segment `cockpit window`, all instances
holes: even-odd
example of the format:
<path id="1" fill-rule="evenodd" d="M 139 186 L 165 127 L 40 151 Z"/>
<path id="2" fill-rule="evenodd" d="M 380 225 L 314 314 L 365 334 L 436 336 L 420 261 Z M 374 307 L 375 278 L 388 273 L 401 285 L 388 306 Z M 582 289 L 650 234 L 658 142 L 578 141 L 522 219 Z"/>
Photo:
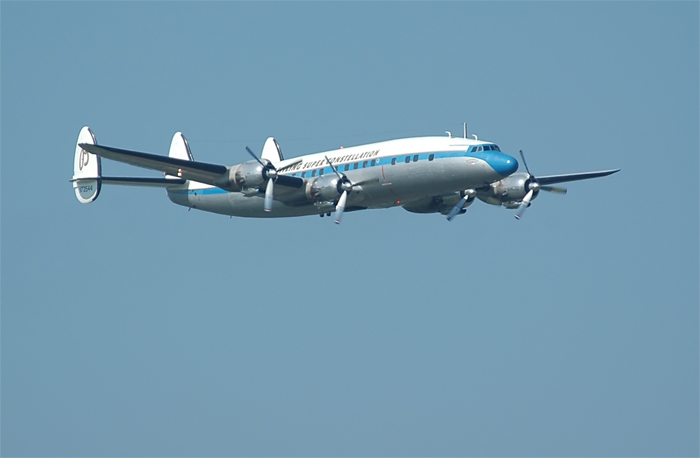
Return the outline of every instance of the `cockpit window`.
<path id="1" fill-rule="evenodd" d="M 469 152 L 486 151 L 501 151 L 498 145 L 492 144 L 490 145 L 479 145 L 473 146 L 468 150 Z"/>
<path id="2" fill-rule="evenodd" d="M 501 151 L 498 145 L 492 144 L 490 145 L 472 146 L 470 150 L 469 149 L 470 152 L 485 151 Z"/>

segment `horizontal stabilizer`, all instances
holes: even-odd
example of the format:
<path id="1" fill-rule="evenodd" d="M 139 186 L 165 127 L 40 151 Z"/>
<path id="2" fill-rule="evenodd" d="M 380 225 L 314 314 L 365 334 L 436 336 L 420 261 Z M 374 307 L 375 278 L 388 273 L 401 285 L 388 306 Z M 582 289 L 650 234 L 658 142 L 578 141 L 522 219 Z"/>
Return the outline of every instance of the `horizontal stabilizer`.
<path id="1" fill-rule="evenodd" d="M 620 169 L 614 169 L 614 170 L 580 173 L 572 174 L 556 175 L 537 177 L 539 184 L 544 186 L 552 184 L 575 181 L 588 179 L 607 176 L 620 171 Z"/>
<path id="2" fill-rule="evenodd" d="M 171 187 L 185 184 L 186 180 L 182 179 L 160 178 L 123 177 L 102 177 L 102 184 L 135 186 L 150 187 Z"/>
<path id="3" fill-rule="evenodd" d="M 216 185 L 217 179 L 221 178 L 228 170 L 226 166 L 201 162 L 182 159 L 147 153 L 124 150 L 112 147 L 84 144 L 79 145 L 87 151 L 98 156 L 140 167 L 161 171 L 167 174 L 181 178 L 209 184 Z"/>

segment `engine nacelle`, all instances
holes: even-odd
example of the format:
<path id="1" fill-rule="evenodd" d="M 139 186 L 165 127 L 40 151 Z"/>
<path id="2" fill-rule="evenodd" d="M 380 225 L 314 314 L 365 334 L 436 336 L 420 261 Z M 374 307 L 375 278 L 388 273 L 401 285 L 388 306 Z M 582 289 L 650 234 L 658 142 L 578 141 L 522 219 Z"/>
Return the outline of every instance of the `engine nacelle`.
<path id="1" fill-rule="evenodd" d="M 529 187 L 533 181 L 529 174 L 524 172 L 513 174 L 491 185 L 490 189 L 478 192 L 477 197 L 485 203 L 498 206 L 502 205 L 508 208 L 517 208 L 531 188 Z M 532 199 L 536 198 L 538 194 L 538 190 L 533 191 Z"/>
<path id="2" fill-rule="evenodd" d="M 319 177 L 307 184 L 306 192 L 307 196 L 310 200 L 326 202 L 332 201 L 338 198 L 342 193 L 342 188 L 340 184 L 340 180 L 336 174 L 327 174 Z"/>
<path id="3" fill-rule="evenodd" d="M 217 186 L 232 191 L 238 191 L 248 189 L 261 188 L 266 182 L 269 170 L 268 167 L 264 167 L 256 161 L 248 161 L 228 168 L 228 173 L 223 175 L 216 183 Z"/>

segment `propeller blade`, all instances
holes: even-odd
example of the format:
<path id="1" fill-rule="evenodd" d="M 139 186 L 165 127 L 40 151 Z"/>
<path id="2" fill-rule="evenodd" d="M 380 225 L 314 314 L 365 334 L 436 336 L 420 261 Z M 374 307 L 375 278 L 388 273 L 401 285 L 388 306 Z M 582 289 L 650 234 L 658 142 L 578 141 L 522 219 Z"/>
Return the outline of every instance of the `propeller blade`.
<path id="1" fill-rule="evenodd" d="M 332 163 L 327 156 L 324 156 L 327 162 L 332 169 L 334 173 L 338 176 L 338 178 L 342 180 L 343 176 L 339 173 L 336 167 Z"/>
<path id="2" fill-rule="evenodd" d="M 521 156 L 522 160 L 527 172 L 531 177 L 532 175 L 529 170 L 528 166 L 526 162 L 524 154 L 522 150 L 519 151 L 519 152 Z"/>
<path id="3" fill-rule="evenodd" d="M 273 194 L 274 180 L 271 179 L 267 181 L 267 185 L 265 193 L 264 204 L 264 212 L 272 212 Z"/>
<path id="4" fill-rule="evenodd" d="M 335 215 L 334 219 L 336 224 L 340 224 L 342 216 L 344 211 L 347 198 L 347 191 L 344 191 L 341 196 L 336 207 Z"/>
<path id="5" fill-rule="evenodd" d="M 380 180 L 377 178 L 372 178 L 374 179 L 369 179 L 357 182 L 353 182 L 352 185 L 353 187 L 358 186 L 360 186 L 372 183 L 379 183 Z"/>
<path id="6" fill-rule="evenodd" d="M 297 158 L 297 159 L 277 169 L 278 172 L 282 172 L 291 167 L 295 166 L 303 161 L 303 159 L 301 158 Z"/>
<path id="7" fill-rule="evenodd" d="M 304 179 L 298 177 L 294 177 L 285 175 L 278 175 L 274 181 L 278 184 L 284 186 L 296 188 L 300 188 L 304 183 Z"/>
<path id="8" fill-rule="evenodd" d="M 450 221 L 458 214 L 461 212 L 464 206 L 467 202 L 468 200 L 468 196 L 465 196 L 453 207 L 447 216 L 447 220 Z"/>
<path id="9" fill-rule="evenodd" d="M 534 191 L 531 189 L 525 196 L 515 215 L 515 218 L 519 220 L 522 217 L 532 198 Z"/>
<path id="10" fill-rule="evenodd" d="M 540 189 L 546 191 L 554 193 L 562 194 L 566 194 L 568 189 L 564 188 L 548 186 L 541 186 Z"/>
<path id="11" fill-rule="evenodd" d="M 248 153 L 259 163 L 264 167 L 265 167 L 265 165 L 252 151 L 247 145 L 246 147 L 245 147 Z"/>

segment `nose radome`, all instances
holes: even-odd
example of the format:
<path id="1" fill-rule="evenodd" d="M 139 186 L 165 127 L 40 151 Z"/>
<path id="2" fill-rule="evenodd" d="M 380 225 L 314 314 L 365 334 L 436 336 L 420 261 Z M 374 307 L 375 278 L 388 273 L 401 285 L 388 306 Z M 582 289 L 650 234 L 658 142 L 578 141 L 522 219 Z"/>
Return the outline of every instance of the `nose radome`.
<path id="1" fill-rule="evenodd" d="M 513 157 L 505 154 L 499 154 L 493 158 L 489 162 L 490 166 L 500 175 L 505 177 L 510 175 L 515 172 L 518 168 L 518 164 L 517 160 Z"/>

